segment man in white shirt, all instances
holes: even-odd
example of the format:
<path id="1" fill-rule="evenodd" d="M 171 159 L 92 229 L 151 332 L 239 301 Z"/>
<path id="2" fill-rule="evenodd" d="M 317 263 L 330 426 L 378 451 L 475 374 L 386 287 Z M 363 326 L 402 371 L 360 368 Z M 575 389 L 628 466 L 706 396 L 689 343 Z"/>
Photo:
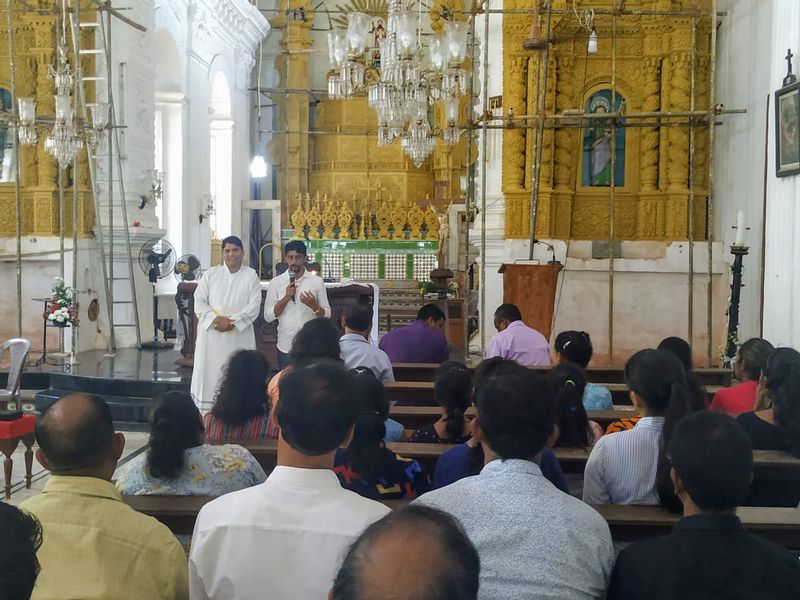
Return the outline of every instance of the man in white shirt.
<path id="1" fill-rule="evenodd" d="M 331 311 L 323 279 L 315 273 L 306 270 L 307 250 L 305 243 L 299 240 L 292 240 L 285 245 L 284 259 L 288 265 L 287 271 L 271 280 L 267 293 L 264 309 L 264 317 L 267 322 L 278 321 L 277 345 L 279 366 L 282 370 L 288 366 L 288 357 L 294 338 L 305 323 L 317 317 L 331 317 Z"/>
<path id="2" fill-rule="evenodd" d="M 546 377 L 508 360 L 501 360 L 476 380 L 474 396 L 477 413 L 472 429 L 484 452 L 484 467 L 479 474 L 425 494 L 413 502 L 446 511 L 460 521 L 479 553 L 481 566 L 479 598 L 497 600 L 532 598 L 551 600 L 592 600 L 604 598 L 614 560 L 614 552 L 608 526 L 600 514 L 579 500 L 559 490 L 544 477 L 538 464 L 543 446 L 556 440 L 554 399 Z"/>
<path id="3" fill-rule="evenodd" d="M 380 381 L 394 381 L 392 365 L 388 355 L 382 350 L 370 342 L 370 335 L 372 327 L 372 308 L 364 304 L 355 304 L 347 306 L 342 315 L 342 323 L 345 333 L 340 339 L 341 357 L 348 369 L 359 367 L 369 368 Z"/>
<path id="4" fill-rule="evenodd" d="M 347 548 L 365 528 L 389 512 L 386 506 L 343 489 L 332 471 L 336 449 L 349 445 L 358 411 L 350 375 L 339 366 L 329 363 L 320 363 L 289 372 L 281 380 L 277 419 L 282 430 L 278 442 L 277 465 L 264 484 L 225 495 L 205 505 L 199 513 L 193 535 L 189 560 L 190 597 L 194 600 L 249 599 L 306 600 L 325 598 L 333 582 L 338 565 Z"/>
<path id="5" fill-rule="evenodd" d="M 199 283 L 194 294 L 194 310 L 197 317 L 197 335 L 191 384 L 191 393 L 200 411 L 204 413 L 211 410 L 224 367 L 231 355 L 238 350 L 254 350 L 256 346 L 253 324 L 258 315 L 262 295 L 259 277 L 254 269 L 242 265 L 244 254 L 242 242 L 237 236 L 228 236 L 222 242 L 223 264 L 209 269 Z"/>

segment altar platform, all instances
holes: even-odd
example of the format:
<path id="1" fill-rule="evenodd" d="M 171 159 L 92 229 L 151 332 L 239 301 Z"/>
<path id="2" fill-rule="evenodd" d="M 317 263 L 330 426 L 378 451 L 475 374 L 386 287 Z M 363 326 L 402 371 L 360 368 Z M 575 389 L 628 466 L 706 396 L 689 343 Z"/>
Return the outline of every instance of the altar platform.
<path id="1" fill-rule="evenodd" d="M 34 402 L 36 410 L 42 411 L 59 398 L 72 392 L 83 392 L 97 394 L 106 400 L 110 406 L 115 423 L 118 428 L 129 430 L 145 429 L 156 397 L 167 391 L 189 391 L 192 373 L 191 369 L 178 366 L 175 362 L 182 354 L 176 350 L 149 351 L 134 349 L 118 349 L 113 356 L 102 350 L 89 351 L 76 354 L 78 364 L 57 366 L 48 364 L 26 367 L 22 377 L 21 386 L 22 391 L 35 391 Z M 8 372 L 1 372 L 0 383 L 4 384 Z M 23 406 L 27 409 L 25 396 L 23 392 Z"/>

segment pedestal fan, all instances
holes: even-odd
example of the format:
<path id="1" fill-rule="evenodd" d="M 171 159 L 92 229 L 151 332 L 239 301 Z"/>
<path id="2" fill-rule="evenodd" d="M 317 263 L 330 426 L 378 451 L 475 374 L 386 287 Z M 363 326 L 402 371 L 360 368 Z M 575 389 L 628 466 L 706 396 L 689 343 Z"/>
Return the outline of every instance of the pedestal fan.
<path id="1" fill-rule="evenodd" d="M 152 341 L 143 343 L 141 347 L 145 349 L 159 350 L 173 348 L 173 344 L 159 340 L 160 322 L 158 318 L 158 298 L 156 292 L 156 282 L 172 273 L 176 265 L 176 254 L 172 245 L 166 240 L 162 238 L 154 238 L 144 243 L 139 253 L 139 264 L 152 286 L 153 302 L 153 327 L 154 333 Z M 164 324 L 164 332 L 169 330 L 168 324 Z"/>

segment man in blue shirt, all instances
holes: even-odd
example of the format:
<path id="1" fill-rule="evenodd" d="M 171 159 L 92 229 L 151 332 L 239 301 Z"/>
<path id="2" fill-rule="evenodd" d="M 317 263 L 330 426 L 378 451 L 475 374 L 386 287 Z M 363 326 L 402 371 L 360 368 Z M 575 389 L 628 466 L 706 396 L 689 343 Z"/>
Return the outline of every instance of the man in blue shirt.
<path id="1" fill-rule="evenodd" d="M 348 369 L 359 367 L 369 368 L 380 381 L 395 381 L 391 363 L 385 351 L 371 344 L 370 335 L 372 324 L 372 309 L 366 304 L 355 304 L 346 307 L 342 316 L 342 326 L 345 333 L 340 339 L 340 345 L 341 357 Z"/>

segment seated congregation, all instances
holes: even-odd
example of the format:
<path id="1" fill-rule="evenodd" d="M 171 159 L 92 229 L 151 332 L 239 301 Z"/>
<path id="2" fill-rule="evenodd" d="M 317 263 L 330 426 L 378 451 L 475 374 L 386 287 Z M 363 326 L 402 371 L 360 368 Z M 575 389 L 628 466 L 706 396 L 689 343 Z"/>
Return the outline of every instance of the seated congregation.
<path id="1" fill-rule="evenodd" d="M 150 442 L 145 452 L 117 469 L 125 438 L 114 430 L 109 409 L 101 399 L 78 393 L 55 402 L 36 423 L 37 459 L 52 473 L 43 493 L 23 503 L 20 510 L 0 505 L 0 531 L 9 532 L 0 557 L 0 591 L 12 580 L 17 598 L 288 598 L 469 600 L 474 599 L 795 598 L 800 587 L 800 563 L 791 552 L 747 531 L 736 513 L 737 506 L 798 507 L 800 483 L 788 478 L 753 481 L 753 450 L 777 450 L 800 457 L 800 353 L 753 339 L 742 345 L 736 360 L 737 387 L 719 390 L 709 408 L 685 342 L 675 337 L 632 355 L 623 369 L 633 416 L 603 428 L 592 415 L 613 408 L 608 388 L 587 381 L 592 342 L 586 332 L 566 331 L 556 336 L 553 365 L 545 375 L 523 357 L 537 353 L 519 346 L 538 339 L 514 325 L 514 310 L 506 307 L 494 318 L 505 341 L 491 346 L 499 351 L 472 369 L 445 356 L 433 373 L 432 397 L 440 408 L 428 424 L 409 430 L 393 419 L 384 383 L 395 380 L 389 360 L 367 341 L 370 324 L 356 309 L 345 313 L 345 336 L 329 318 L 310 320 L 296 336 L 287 367 L 269 380 L 267 361 L 246 350 L 231 357 L 211 411 L 202 416 L 188 395 L 172 391 L 159 398 L 150 422 Z M 671 534 L 619 548 L 599 505 L 660 505 L 681 516 Z M 167 526 L 126 506 L 122 496 L 137 494 L 210 496 L 197 514 L 187 556 Z M 567 481 L 557 455 L 568 450 L 588 452 L 581 491 Z M 246 450 L 255 443 L 276 445 L 274 469 Z M 399 448 L 439 457 L 432 470 Z"/>

